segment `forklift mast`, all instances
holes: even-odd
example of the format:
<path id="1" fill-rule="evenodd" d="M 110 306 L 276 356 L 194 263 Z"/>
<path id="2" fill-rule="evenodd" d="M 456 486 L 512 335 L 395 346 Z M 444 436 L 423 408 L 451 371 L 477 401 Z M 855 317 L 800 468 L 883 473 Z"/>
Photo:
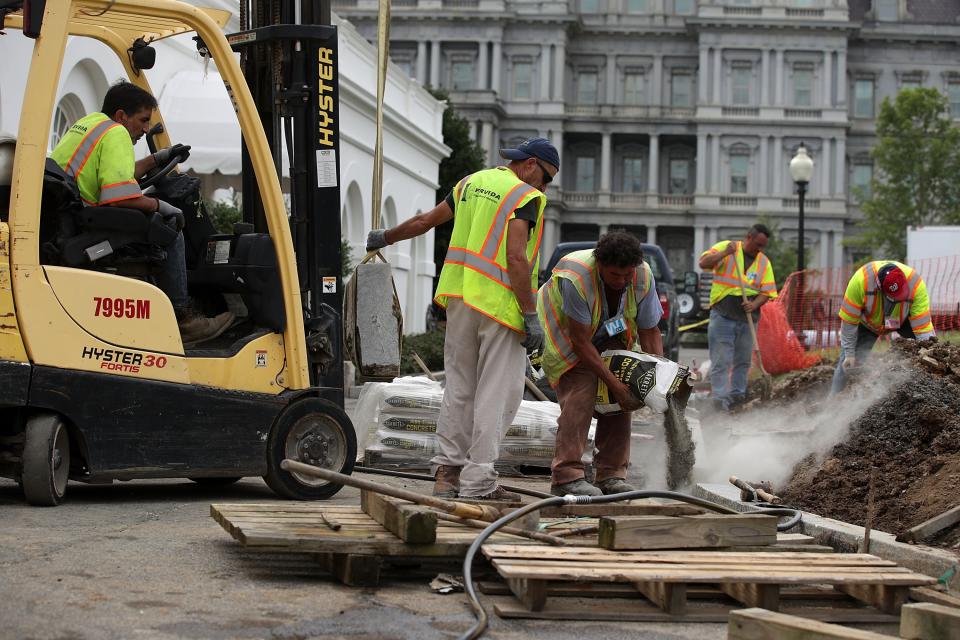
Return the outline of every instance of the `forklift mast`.
<path id="1" fill-rule="evenodd" d="M 285 161 L 289 167 L 289 221 L 295 250 L 310 363 L 310 385 L 343 390 L 342 343 L 341 223 L 340 219 L 338 99 L 338 47 L 336 27 L 331 24 L 330 0 L 240 0 L 241 31 L 226 37 L 235 51 L 241 53 L 241 66 L 263 124 L 278 174 L 282 176 Z M 242 206 L 244 219 L 257 232 L 268 231 L 250 157 L 244 143 L 242 153 Z"/>

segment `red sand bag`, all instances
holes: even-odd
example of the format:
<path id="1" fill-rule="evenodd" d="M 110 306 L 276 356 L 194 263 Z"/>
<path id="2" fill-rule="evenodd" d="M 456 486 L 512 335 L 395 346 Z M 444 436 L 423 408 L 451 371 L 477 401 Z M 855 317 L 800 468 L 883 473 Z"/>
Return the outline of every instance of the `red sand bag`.
<path id="1" fill-rule="evenodd" d="M 788 320 L 785 306 L 779 298 L 764 304 L 761 308 L 758 336 L 759 349 L 762 356 L 764 368 L 770 374 L 774 375 L 810 367 L 820 363 L 821 359 L 819 355 L 809 353 L 804 350 Z"/>

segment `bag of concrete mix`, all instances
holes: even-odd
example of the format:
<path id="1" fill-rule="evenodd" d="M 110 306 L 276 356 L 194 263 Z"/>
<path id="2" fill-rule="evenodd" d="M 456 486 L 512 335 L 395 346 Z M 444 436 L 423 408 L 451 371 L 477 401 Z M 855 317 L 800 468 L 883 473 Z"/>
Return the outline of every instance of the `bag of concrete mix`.
<path id="1" fill-rule="evenodd" d="M 689 368 L 660 356 L 625 350 L 607 350 L 600 354 L 603 361 L 617 378 L 629 386 L 633 395 L 656 413 L 662 414 L 667 411 L 669 397 L 681 390 L 681 385 L 686 385 L 690 373 Z M 601 379 L 598 384 L 595 410 L 602 415 L 614 414 L 623 411 L 605 384 Z"/>

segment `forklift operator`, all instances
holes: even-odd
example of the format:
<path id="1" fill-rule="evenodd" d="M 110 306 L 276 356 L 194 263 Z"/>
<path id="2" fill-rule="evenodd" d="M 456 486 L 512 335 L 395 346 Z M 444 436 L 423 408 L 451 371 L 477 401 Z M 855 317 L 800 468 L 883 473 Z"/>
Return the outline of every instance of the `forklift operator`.
<path id="1" fill-rule="evenodd" d="M 158 198 L 143 195 L 137 180 L 153 168 L 163 166 L 177 156 L 182 163 L 189 155 L 190 146 L 176 144 L 134 162 L 134 144 L 149 130 L 151 117 L 158 103 L 150 93 L 129 82 L 120 80 L 107 91 L 101 112 L 92 113 L 77 121 L 65 134 L 51 154 L 51 158 L 76 182 L 82 199 L 87 206 L 117 206 L 149 213 L 158 212 L 167 220 L 175 222 L 178 233 L 177 239 L 166 248 L 167 256 L 156 278 L 156 284 L 170 299 L 175 312 L 184 347 L 189 347 L 218 336 L 232 324 L 234 318 L 232 312 L 224 312 L 212 318 L 203 317 L 193 311 L 188 293 L 183 230 L 184 218 L 181 210 Z"/>

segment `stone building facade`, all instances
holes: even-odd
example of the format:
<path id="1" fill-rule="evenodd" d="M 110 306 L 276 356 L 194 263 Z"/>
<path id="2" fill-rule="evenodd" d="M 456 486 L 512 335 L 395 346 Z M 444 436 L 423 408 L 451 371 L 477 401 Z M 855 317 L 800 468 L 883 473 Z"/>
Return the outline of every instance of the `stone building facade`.
<path id="1" fill-rule="evenodd" d="M 696 268 L 696 256 L 717 240 L 740 237 L 746 227 L 763 215 L 778 225 L 784 241 L 797 243 L 798 202 L 787 165 L 802 141 L 816 163 L 808 193 L 805 222 L 810 267 L 840 266 L 855 258 L 842 242 L 856 230 L 857 195 L 869 187 L 875 118 L 882 100 L 905 86 L 935 86 L 949 95 L 952 109 L 960 116 L 960 0 L 392 0 L 391 59 L 421 83 L 448 89 L 452 102 L 469 121 L 491 164 L 497 162 L 496 149 L 535 135 L 548 137 L 562 150 L 561 178 L 549 188 L 543 251 L 548 255 L 559 241 L 593 239 L 612 226 L 627 228 L 665 248 L 676 275 Z M 376 0 L 334 0 L 334 8 L 371 41 L 376 33 Z"/>

